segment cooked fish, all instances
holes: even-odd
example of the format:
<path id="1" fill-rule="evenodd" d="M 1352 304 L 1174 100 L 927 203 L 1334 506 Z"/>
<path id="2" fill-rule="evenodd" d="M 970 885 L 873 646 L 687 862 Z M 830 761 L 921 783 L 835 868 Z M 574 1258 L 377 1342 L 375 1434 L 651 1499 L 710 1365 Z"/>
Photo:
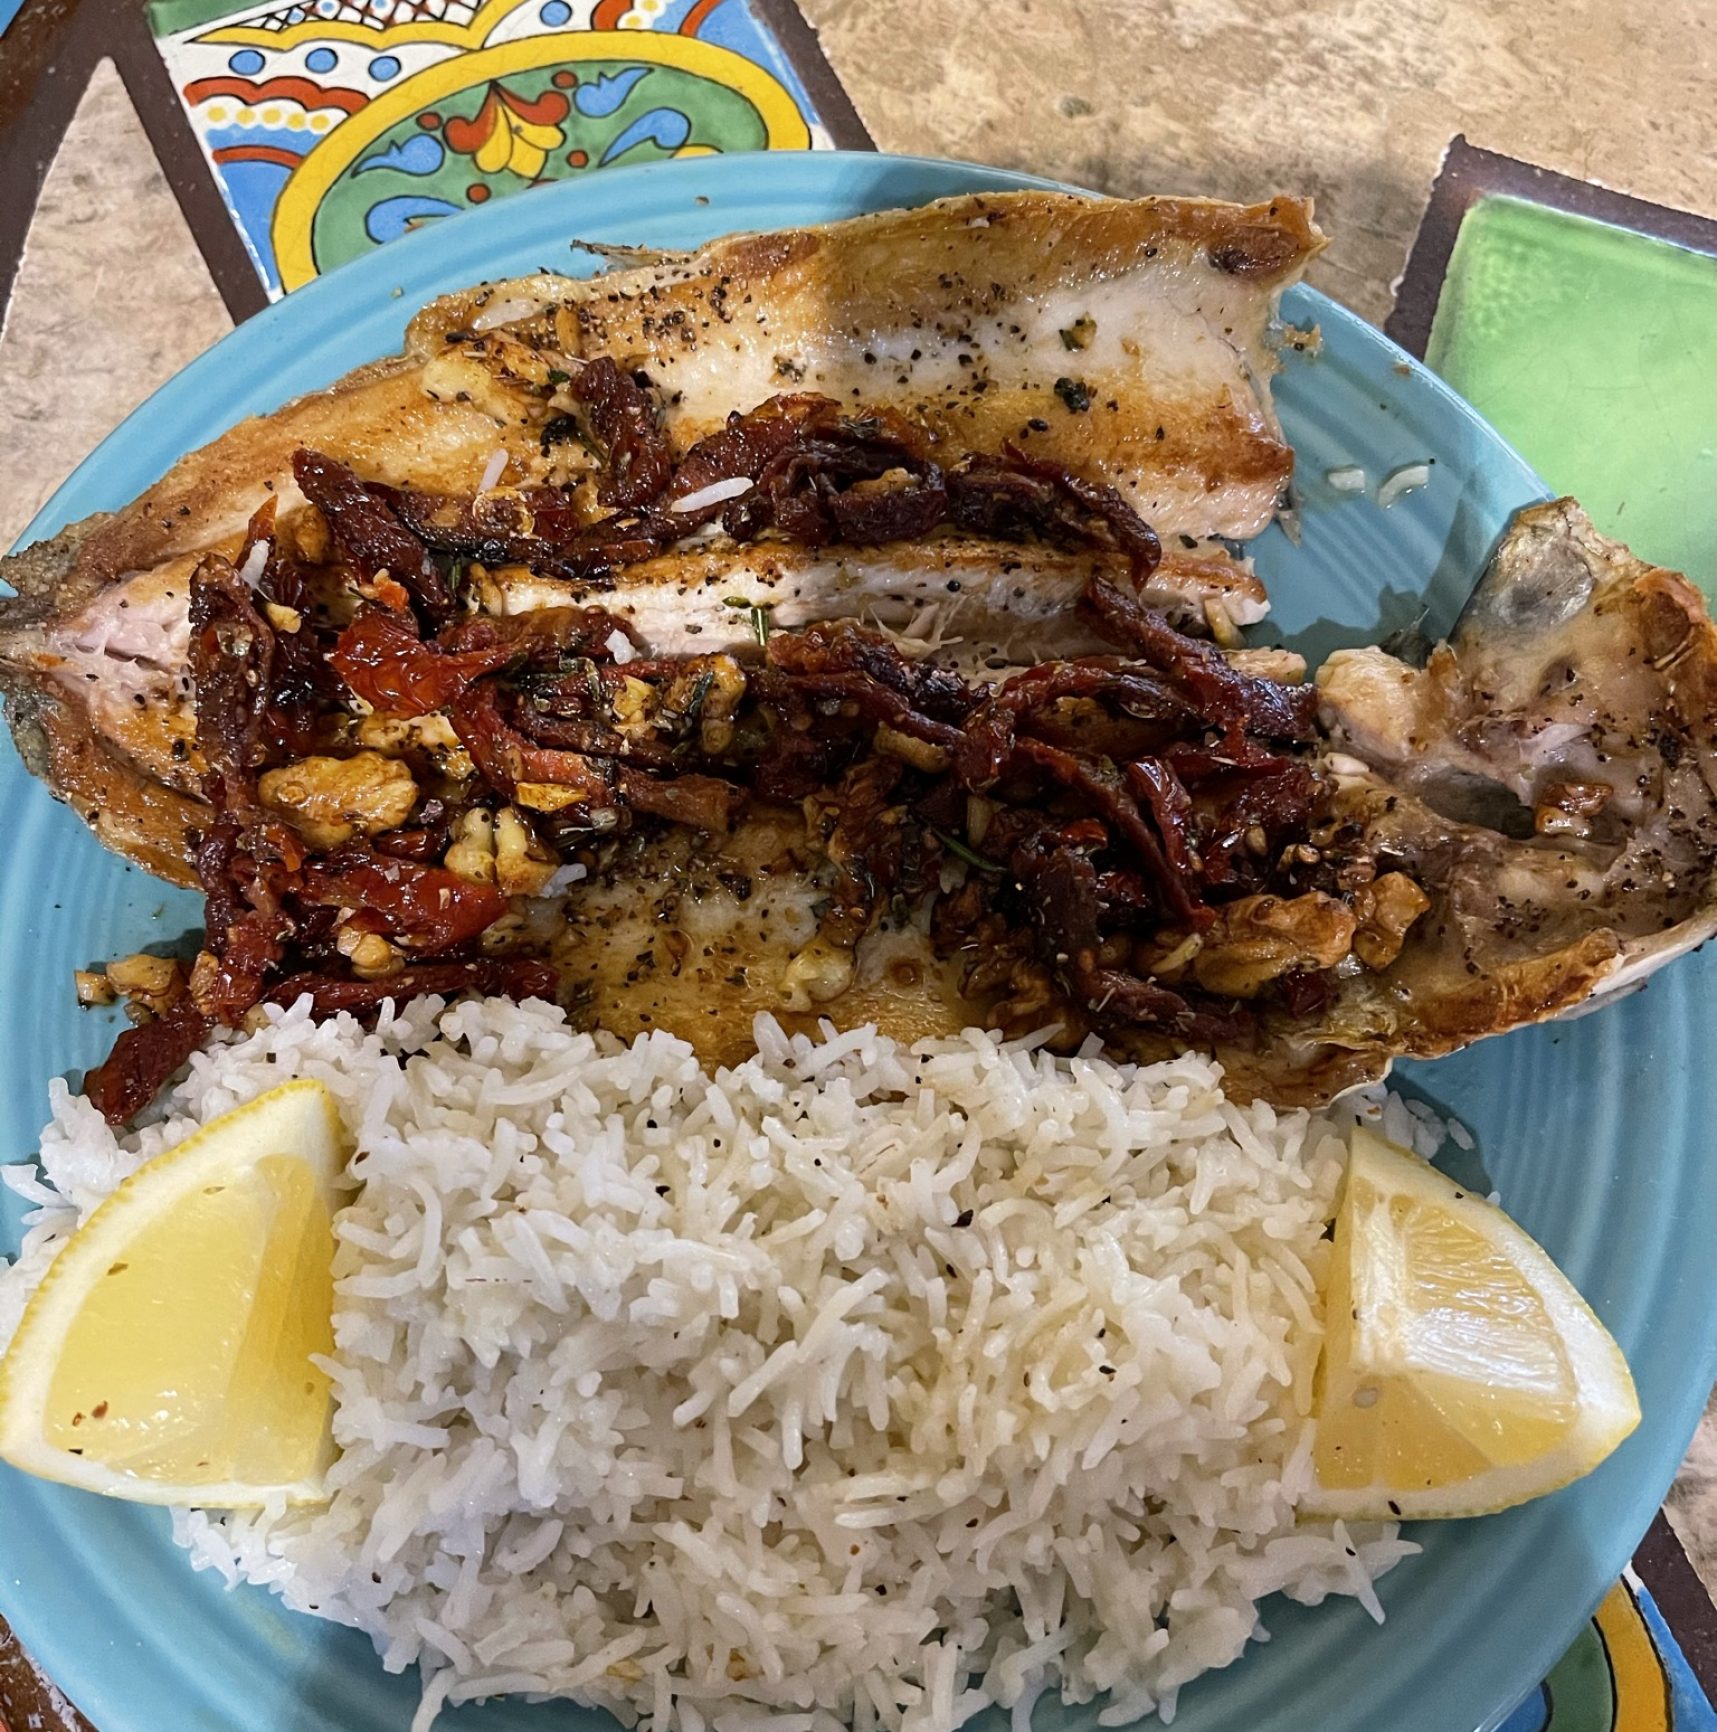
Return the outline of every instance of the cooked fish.
<path id="1" fill-rule="evenodd" d="M 1269 399 L 1275 300 L 1324 243 L 1302 199 L 1246 207 L 1201 200 L 1104 201 L 1028 193 L 977 195 L 813 229 L 723 238 L 700 252 L 582 280 L 542 274 L 442 298 L 412 321 L 405 353 L 231 431 L 181 461 L 135 503 L 0 564 L 18 599 L 0 602 L 0 683 L 14 735 L 30 767 L 85 816 L 104 843 L 162 876 L 188 883 L 185 836 L 203 825 L 184 656 L 188 581 L 205 553 L 237 557 L 253 513 L 272 502 L 284 530 L 304 514 L 292 454 L 306 448 L 351 465 L 366 481 L 452 496 L 557 484 L 592 518 L 598 459 L 567 432 L 585 412 L 571 386 L 587 361 L 608 355 L 658 381 L 661 421 L 676 453 L 777 393 L 814 391 L 865 410 L 906 410 L 941 464 L 1015 440 L 1036 458 L 1101 473 L 1162 531 L 1203 545 L 1171 554 L 1152 580 L 1152 602 L 1223 631 L 1259 618 L 1266 600 L 1254 575 L 1207 538 L 1251 535 L 1269 523 L 1292 469 Z M 957 535 L 932 546 L 823 552 L 702 542 L 625 570 L 621 607 L 660 654 L 749 635 L 747 611 L 725 607 L 729 596 L 780 608 L 782 620 L 879 609 L 900 619 L 960 582 L 957 635 L 1001 650 L 1060 610 L 1079 582 L 1080 560 L 1024 548 L 998 578 Z M 514 614 L 583 592 L 516 567 L 491 574 L 496 605 Z"/>
<path id="2" fill-rule="evenodd" d="M 1577 505 L 1568 499 L 1524 510 L 1503 539 L 1451 637 L 1418 669 L 1374 648 L 1336 652 L 1317 674 L 1323 741 L 1316 754 L 1336 797 L 1314 841 L 1339 851 L 1364 920 L 1337 926 L 1335 954 L 1315 954 L 1330 937 L 1329 902 L 1303 898 L 1296 914 L 1321 922 L 1294 958 L 1335 969 L 1334 996 L 1310 1012 L 1265 1011 L 1245 1041 L 1215 1041 L 1236 1088 L 1285 1104 L 1315 1104 L 1383 1075 L 1396 1057 L 1435 1057 L 1486 1036 L 1567 1013 L 1633 983 L 1717 932 L 1717 633 L 1694 586 L 1599 535 Z M 689 1037 L 710 1062 L 730 1062 L 746 1045 L 752 1013 L 780 1009 L 795 959 L 814 947 L 828 871 L 795 814 L 783 813 L 691 865 L 683 832 L 642 846 L 619 876 L 601 876 L 572 902 L 562 956 L 577 982 L 577 1012 L 625 1033 L 662 1025 Z M 939 948 L 924 923 L 903 921 L 871 933 L 856 947 L 849 984 L 787 1017 L 797 1023 L 874 1021 L 897 1039 L 944 1033 L 993 1016 L 1000 991 L 966 992 L 972 955 Z M 1280 972 L 1283 934 L 1230 927 L 1203 941 L 1228 971 L 1253 963 Z M 1184 1042 L 1122 1032 L 1109 1037 L 1122 1049 L 1153 1057 Z"/>
<path id="3" fill-rule="evenodd" d="M 1024 543 L 1000 549 L 993 542 L 956 534 L 872 547 L 806 548 L 779 542 L 694 548 L 625 568 L 604 586 L 539 576 L 516 566 L 494 574 L 495 610 L 513 615 L 548 607 L 600 605 L 633 625 L 650 655 L 687 655 L 742 648 L 754 639 L 750 610 L 764 608 L 776 630 L 847 617 L 916 636 L 971 671 L 1054 657 L 1095 653 L 1106 647 L 1076 607 L 1092 574 L 1129 585 L 1129 561 L 1118 555 Z M 1199 630 L 1214 622 L 1223 640 L 1266 616 L 1268 598 L 1250 563 L 1214 544 L 1193 550 L 1170 549 L 1136 593 L 1170 618 Z"/>
<path id="4" fill-rule="evenodd" d="M 740 237 L 587 282 L 539 276 L 446 298 L 415 320 L 406 355 L 232 432 L 178 465 L 146 498 L 7 562 L 16 597 L 0 604 L 0 681 L 25 760 L 118 851 L 209 896 L 207 947 L 91 1084 L 103 1113 L 124 1118 L 213 1025 L 308 990 L 323 1010 L 427 991 L 559 992 L 575 1016 L 623 1034 L 666 1026 L 718 1063 L 744 1051 L 753 1013 L 876 1024 L 905 1039 L 970 1025 L 1099 1036 L 1139 1057 L 1196 1045 L 1223 1057 L 1237 1089 L 1313 1103 L 1416 1057 L 1570 1010 L 1644 975 L 1717 928 L 1717 634 L 1692 587 L 1604 540 L 1570 500 L 1520 514 L 1449 639 L 1419 668 L 1375 648 L 1338 653 L 1308 686 L 1299 656 L 1240 644 L 1266 605 L 1257 575 L 1222 541 L 1268 522 L 1289 470 L 1266 390 L 1273 296 L 1320 243 L 1304 206 L 979 198 L 789 235 Z"/>
<path id="5" fill-rule="evenodd" d="M 1598 533 L 1575 501 L 1565 499 L 1523 510 L 1503 540 L 1450 638 L 1416 669 L 1375 648 L 1337 651 L 1316 676 L 1337 798 L 1325 834 L 1357 825 L 1376 870 L 1407 873 L 1431 895 L 1430 911 L 1413 921 L 1396 960 L 1380 972 L 1352 970 L 1327 1008 L 1310 1019 L 1272 1021 L 1255 1055 L 1235 1060 L 1255 1086 L 1279 1101 L 1317 1100 L 1382 1075 L 1393 1057 L 1435 1057 L 1487 1035 L 1557 1016 L 1629 986 L 1717 932 L 1717 634 L 1700 593 L 1681 575 L 1649 565 Z"/>
<path id="6" fill-rule="evenodd" d="M 997 450 L 1008 439 L 1081 472 L 1103 474 L 1160 533 L 1248 538 L 1270 522 L 1292 470 L 1268 397 L 1275 301 L 1324 244 L 1306 201 L 1282 197 L 1253 207 L 1185 199 L 1098 200 L 1043 193 L 979 194 L 806 230 L 728 237 L 679 262 L 580 281 L 537 275 L 441 299 L 415 320 L 410 341 L 438 395 L 486 399 L 544 379 L 557 354 L 630 357 L 660 376 L 669 395 L 669 430 L 682 445 L 718 429 L 732 410 L 786 391 L 810 391 L 910 414 L 946 452 Z"/>

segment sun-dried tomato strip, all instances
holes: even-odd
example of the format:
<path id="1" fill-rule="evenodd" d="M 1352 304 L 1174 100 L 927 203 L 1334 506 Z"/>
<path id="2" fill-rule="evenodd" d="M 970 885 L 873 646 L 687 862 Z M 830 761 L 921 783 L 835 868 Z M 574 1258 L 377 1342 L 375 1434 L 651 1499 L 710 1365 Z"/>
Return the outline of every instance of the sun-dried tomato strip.
<path id="1" fill-rule="evenodd" d="M 605 504 L 638 507 L 654 499 L 668 484 L 673 472 L 673 457 L 655 405 L 644 385 L 607 355 L 591 360 L 573 376 L 568 390 L 585 407 L 596 442 L 602 446 L 608 471 L 599 494 Z"/>
<path id="2" fill-rule="evenodd" d="M 1315 687 L 1290 685 L 1239 672 L 1214 646 L 1181 633 L 1161 614 L 1102 578 L 1094 576 L 1088 584 L 1083 602 L 1103 635 L 1147 660 L 1184 693 L 1197 712 L 1212 722 L 1249 730 L 1267 738 L 1309 743 L 1316 735 L 1317 696 Z"/>
<path id="3" fill-rule="evenodd" d="M 428 993 L 446 997 L 467 993 L 553 1000 L 558 987 L 558 971 L 551 965 L 534 959 L 482 958 L 469 961 L 413 964 L 390 976 L 367 981 L 308 971 L 290 975 L 269 989 L 268 1001 L 288 1006 L 309 993 L 314 1013 L 322 1018 L 344 1011 L 359 1014 L 376 1008 L 389 998 L 399 1005 Z"/>
<path id="4" fill-rule="evenodd" d="M 384 573 L 402 585 L 433 622 L 450 617 L 455 600 L 445 579 L 437 569 L 424 543 L 405 526 L 390 502 L 391 489 L 361 481 L 348 466 L 322 453 L 300 448 L 292 457 L 294 476 L 303 495 L 322 512 L 335 539 L 352 564 L 368 579 Z"/>
<path id="5" fill-rule="evenodd" d="M 309 862 L 304 871 L 300 893 L 305 902 L 363 911 L 376 917 L 380 931 L 426 956 L 433 956 L 476 938 L 508 910 L 508 898 L 495 887 L 467 882 L 447 869 L 380 854 L 360 844 L 348 844 L 327 857 Z"/>
<path id="6" fill-rule="evenodd" d="M 84 1078 L 84 1093 L 109 1125 L 124 1125 L 148 1104 L 177 1069 L 186 1063 L 213 1025 L 186 996 L 149 1022 L 122 1030 L 107 1058 Z"/>

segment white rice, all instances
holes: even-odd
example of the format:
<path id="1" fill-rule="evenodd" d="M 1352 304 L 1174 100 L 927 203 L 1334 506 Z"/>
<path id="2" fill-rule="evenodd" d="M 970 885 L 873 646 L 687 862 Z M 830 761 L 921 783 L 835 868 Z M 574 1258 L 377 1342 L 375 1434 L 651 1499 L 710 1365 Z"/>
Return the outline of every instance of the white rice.
<path id="1" fill-rule="evenodd" d="M 1308 1479 L 1322 1271 L 1344 1145 L 1337 1119 L 1226 1103 L 1217 1067 L 1194 1055 L 1143 1069 L 970 1033 L 906 1050 L 870 1031 L 791 1039 L 762 1017 L 755 1060 L 709 1077 L 684 1043 L 659 1033 L 629 1045 L 573 1032 L 549 1005 L 423 1000 L 365 1030 L 345 1016 L 314 1026 L 303 1004 L 198 1056 L 150 1128 L 119 1138 L 60 1084 L 40 1156 L 45 1185 L 17 1177 L 41 1213 L 0 1293 L 2 1332 L 77 1215 L 191 1126 L 295 1075 L 326 1081 L 356 1138 L 359 1190 L 337 1221 L 336 1462 L 325 1507 L 232 1514 L 177 1511 L 174 1530 L 198 1567 L 271 1587 L 289 1606 L 363 1629 L 389 1669 L 423 1668 L 422 1732 L 444 1704 L 509 1692 L 570 1696 L 661 1732 L 946 1732 L 996 1704 L 1025 1732 L 1036 1700 L 1107 1697 L 1102 1724 L 1173 1712 L 1181 1686 L 1262 1638 L 1260 1600 L 1353 1594 L 1381 1619 L 1371 1581 L 1413 1550 L 1394 1530 L 1295 1520 Z M 1421 1145 L 1438 1133 L 1394 1101 L 1361 1106 Z"/>
<path id="2" fill-rule="evenodd" d="M 1376 493 L 1376 503 L 1386 510 L 1407 494 L 1428 485 L 1431 475 L 1431 464 L 1426 461 L 1406 464 L 1392 471 L 1380 484 Z"/>

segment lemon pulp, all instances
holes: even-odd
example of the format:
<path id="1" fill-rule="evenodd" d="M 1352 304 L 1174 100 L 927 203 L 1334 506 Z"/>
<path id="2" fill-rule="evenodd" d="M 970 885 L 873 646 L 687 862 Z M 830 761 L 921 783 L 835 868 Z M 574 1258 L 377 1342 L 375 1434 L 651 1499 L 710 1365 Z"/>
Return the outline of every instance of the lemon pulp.
<path id="1" fill-rule="evenodd" d="M 308 1497 L 329 1455 L 330 1386 L 311 1356 L 331 1353 L 334 1181 L 344 1163 L 337 1114 L 320 1083 L 290 1083 L 222 1117 L 140 1169 L 83 1223 L 57 1257 L 29 1306 L 0 1372 L 0 1456 L 29 1471 L 117 1495 L 162 1502 L 250 1503 L 274 1491 Z"/>
<path id="2" fill-rule="evenodd" d="M 1556 1488 L 1594 1468 L 1639 1422 L 1637 1399 L 1621 1352 L 1547 1255 L 1502 1211 L 1362 1127 L 1356 1131 L 1337 1223 L 1326 1303 L 1326 1336 L 1318 1383 L 1314 1464 L 1318 1485 L 1307 1508 L 1357 1517 L 1468 1515 L 1499 1509 Z"/>

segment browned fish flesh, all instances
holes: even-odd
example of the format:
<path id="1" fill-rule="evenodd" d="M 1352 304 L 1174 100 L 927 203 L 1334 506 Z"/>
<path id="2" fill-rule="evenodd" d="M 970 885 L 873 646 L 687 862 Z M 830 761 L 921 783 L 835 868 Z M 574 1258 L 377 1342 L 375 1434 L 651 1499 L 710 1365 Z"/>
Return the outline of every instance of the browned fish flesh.
<path id="1" fill-rule="evenodd" d="M 501 502 L 553 485 L 582 522 L 605 514 L 578 375 L 600 357 L 648 375 L 665 442 L 675 455 L 777 393 L 808 393 L 908 418 L 940 466 L 1014 441 L 1038 459 L 1100 473 L 1178 547 L 1156 574 L 1151 599 L 1178 617 L 1228 632 L 1261 616 L 1266 601 L 1254 575 L 1209 538 L 1252 535 L 1270 522 L 1292 469 L 1269 399 L 1275 301 L 1323 244 L 1306 201 L 1283 197 L 1255 207 L 1174 198 L 1113 201 L 1026 193 L 976 195 L 811 229 L 727 237 L 692 255 L 583 280 L 542 274 L 442 298 L 413 320 L 405 351 L 265 417 L 248 420 L 178 463 L 138 501 L 0 565 L 20 599 L 0 605 L 0 683 L 15 736 L 31 768 L 83 814 L 105 843 L 162 876 L 188 882 L 184 836 L 201 822 L 183 661 L 189 577 L 207 552 L 236 556 L 253 512 L 272 501 L 285 527 L 303 508 L 292 453 L 306 447 L 349 465 L 366 480 L 442 495 L 473 495 L 486 483 Z M 719 606 L 730 596 L 781 607 L 783 619 L 903 608 L 963 582 L 962 635 L 1004 643 L 1060 610 L 1078 584 L 1078 570 L 1048 549 L 1022 550 L 1002 581 L 957 535 L 937 545 L 827 551 L 704 539 L 621 569 L 622 607 L 661 654 L 746 631 L 745 613 Z M 512 613 L 559 601 L 580 587 L 504 560 L 483 576 L 491 604 Z"/>
<path id="2" fill-rule="evenodd" d="M 1374 648 L 1337 652 L 1318 673 L 1319 739 L 1309 758 L 1332 798 L 1264 899 L 1246 898 L 1245 919 L 1158 941 L 1159 981 L 1180 990 L 1203 979 L 1245 994 L 1246 1029 L 1191 1041 L 1176 1032 L 1105 1025 L 1100 1002 L 1083 1001 L 1031 943 L 997 960 L 982 927 L 950 947 L 923 918 L 878 929 L 857 945 L 848 984 L 811 1004 L 792 997 L 794 959 L 815 947 L 829 867 L 792 815 L 753 837 L 735 835 L 691 867 L 682 834 L 641 846 L 620 871 L 598 874 L 570 906 L 562 956 L 582 1014 L 627 1035 L 659 1025 L 687 1036 L 711 1062 L 734 1062 L 747 1049 L 750 1015 L 767 1009 L 795 1026 L 872 1021 L 900 1039 L 949 1034 L 977 1019 L 1021 1032 L 1060 1019 L 1075 1040 L 1096 1025 L 1115 1049 L 1147 1059 L 1199 1044 L 1220 1054 L 1235 1092 L 1310 1106 L 1385 1075 L 1395 1057 L 1435 1057 L 1487 1036 L 1576 1011 L 1627 987 L 1717 932 L 1717 633 L 1694 586 L 1599 535 L 1572 500 L 1526 509 L 1505 536 L 1452 637 L 1417 668 Z M 997 879 L 974 872 L 992 903 Z M 1293 1003 L 1279 988 L 1297 975 Z"/>
<path id="3" fill-rule="evenodd" d="M 1266 601 L 1251 568 L 1214 537 L 1267 522 L 1287 472 L 1263 385 L 1272 295 L 1317 244 L 1302 207 L 1095 203 L 1021 195 L 760 238 L 584 283 L 537 277 L 442 301 L 415 321 L 409 354 L 238 430 L 180 464 L 145 500 L 8 562 L 17 597 L 0 605 L 0 675 L 25 759 L 118 850 L 209 895 L 207 949 L 92 1085 L 103 1111 L 122 1118 L 210 1026 L 306 990 L 325 1011 L 428 990 L 556 991 L 577 1018 L 624 1035 L 663 1026 L 718 1063 L 743 1053 L 756 1012 L 920 1036 L 981 1023 L 1149 1056 L 1193 1046 L 1219 1053 L 1237 1090 L 1303 1103 L 1626 986 L 1716 926 L 1717 637 L 1692 586 L 1602 539 L 1570 500 L 1525 511 L 1508 532 L 1451 638 L 1417 668 L 1375 649 L 1334 655 L 1311 686 L 1292 652 L 1240 647 Z"/>

